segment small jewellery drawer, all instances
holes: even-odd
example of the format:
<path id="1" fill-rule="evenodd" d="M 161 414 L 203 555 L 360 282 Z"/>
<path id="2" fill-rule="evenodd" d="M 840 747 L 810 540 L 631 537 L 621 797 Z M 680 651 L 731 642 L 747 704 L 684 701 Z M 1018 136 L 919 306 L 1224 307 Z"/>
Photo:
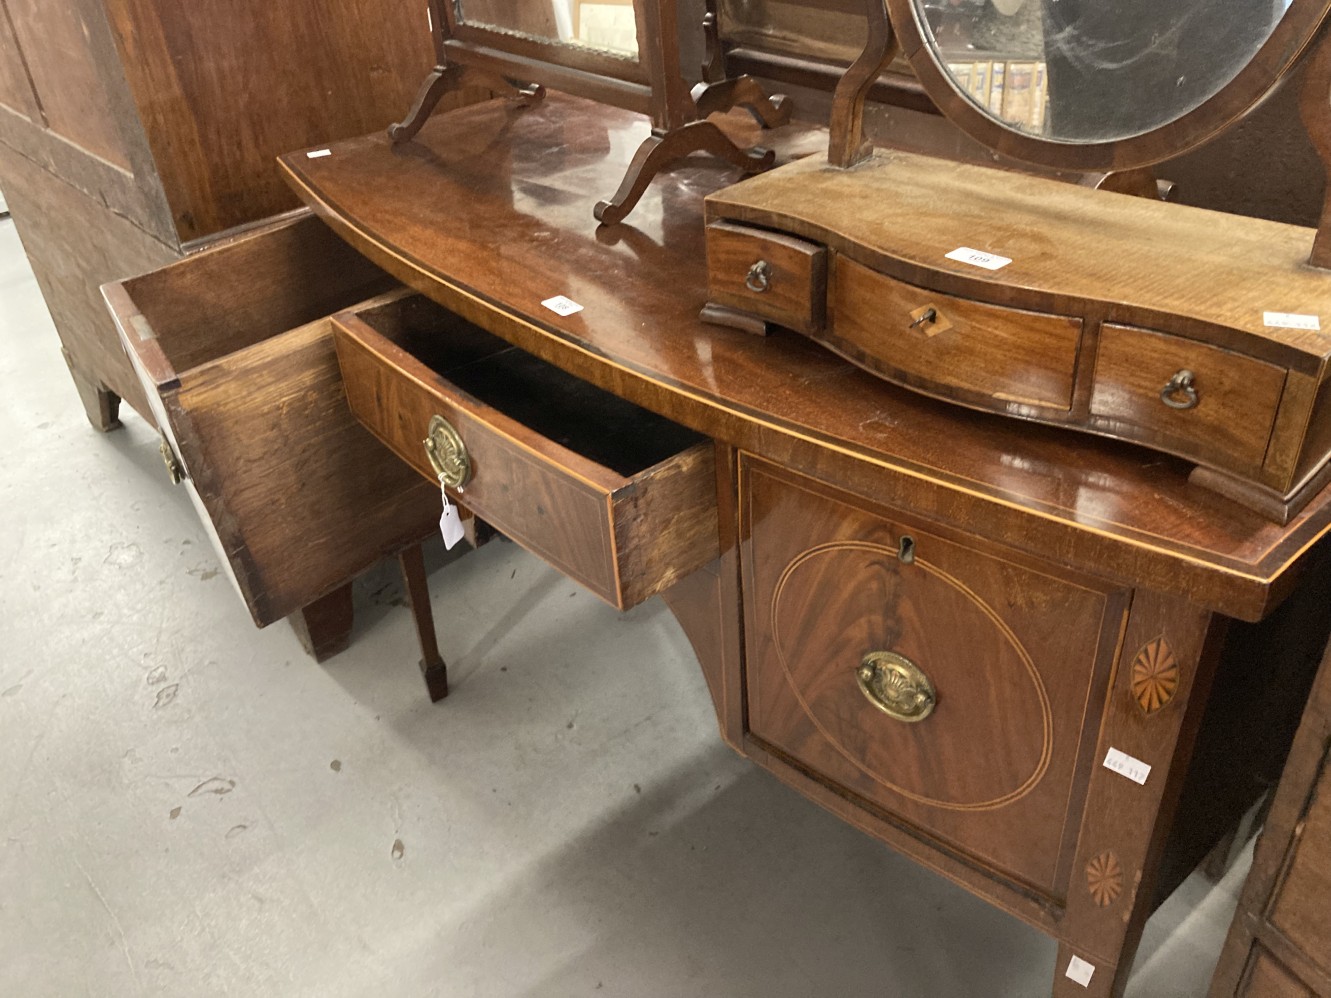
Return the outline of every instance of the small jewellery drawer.
<path id="1" fill-rule="evenodd" d="M 1090 407 L 1091 417 L 1102 427 L 1118 435 L 1223 467 L 1258 468 L 1263 464 L 1287 375 L 1282 367 L 1210 345 L 1144 329 L 1106 323 L 1101 329 Z"/>
<path id="2" fill-rule="evenodd" d="M 1065 895 L 1094 738 L 1108 692 L 1116 644 L 1129 604 L 1128 593 L 972 538 L 954 537 L 745 455 L 741 464 L 741 533 L 747 666 L 745 692 L 750 736 L 861 807 L 942 841 L 996 878 L 1034 889 L 1057 903 Z"/>
<path id="3" fill-rule="evenodd" d="M 823 247 L 792 237 L 734 224 L 717 222 L 707 226 L 707 248 L 710 300 L 712 304 L 740 310 L 807 334 L 821 328 L 823 322 L 827 251 Z"/>
<path id="4" fill-rule="evenodd" d="M 461 487 L 453 490 L 462 504 L 611 604 L 623 609 L 638 603 L 719 555 L 713 444 L 700 435 L 612 395 L 496 338 L 421 296 L 409 296 L 376 308 L 335 316 L 337 351 L 352 412 L 379 438 L 420 473 L 433 480 L 439 477 L 432 456 Z"/>
<path id="5" fill-rule="evenodd" d="M 1070 411 L 1082 326 L 1079 318 L 1031 312 L 963 299 L 906 284 L 839 255 L 834 260 L 829 306 L 829 330 L 825 342 L 851 359 L 887 377 L 928 392 L 991 408 L 991 401 L 1065 412 Z"/>

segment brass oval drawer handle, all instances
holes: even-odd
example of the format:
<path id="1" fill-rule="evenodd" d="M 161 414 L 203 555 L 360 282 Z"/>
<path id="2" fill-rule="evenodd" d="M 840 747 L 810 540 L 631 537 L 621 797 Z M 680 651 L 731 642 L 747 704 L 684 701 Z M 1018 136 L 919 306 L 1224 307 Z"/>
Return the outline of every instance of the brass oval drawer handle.
<path id="1" fill-rule="evenodd" d="M 917 723 L 928 717 L 936 706 L 936 694 L 933 684 L 925 673 L 909 659 L 893 652 L 879 651 L 865 655 L 856 671 L 859 687 L 869 701 L 877 708 L 895 719 L 909 723 Z"/>
<path id="2" fill-rule="evenodd" d="M 748 289 L 756 293 L 763 293 L 770 289 L 772 274 L 771 264 L 764 260 L 759 260 L 750 267 L 746 277 L 745 284 Z"/>
<path id="3" fill-rule="evenodd" d="M 179 459 L 174 453 L 166 436 L 163 432 L 160 436 L 159 450 L 165 465 L 172 485 L 178 485 L 186 478 L 183 466 Z"/>
<path id="4" fill-rule="evenodd" d="M 1160 393 L 1161 401 L 1171 408 L 1179 410 L 1186 410 L 1194 408 L 1199 404 L 1199 394 L 1194 384 L 1195 374 L 1189 370 L 1184 369 L 1176 372 L 1162 389 Z"/>
<path id="5" fill-rule="evenodd" d="M 424 444 L 427 456 L 432 467 L 442 484 L 460 491 L 470 479 L 472 472 L 471 462 L 464 443 L 454 427 L 441 416 L 436 415 L 431 418 Z"/>

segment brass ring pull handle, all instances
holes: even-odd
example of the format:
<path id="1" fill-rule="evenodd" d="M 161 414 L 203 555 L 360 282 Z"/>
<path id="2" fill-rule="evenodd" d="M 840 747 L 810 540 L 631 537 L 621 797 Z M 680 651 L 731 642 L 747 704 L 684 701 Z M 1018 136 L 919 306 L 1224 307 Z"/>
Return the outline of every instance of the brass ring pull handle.
<path id="1" fill-rule="evenodd" d="M 165 434 L 160 434 L 159 450 L 165 465 L 172 485 L 178 485 L 186 478 L 183 466 L 179 459 L 174 453 Z"/>
<path id="2" fill-rule="evenodd" d="M 746 277 L 745 284 L 748 289 L 756 293 L 764 293 L 771 287 L 772 269 L 769 263 L 764 260 L 759 260 L 750 267 Z"/>
<path id="3" fill-rule="evenodd" d="M 1194 408 L 1199 404 L 1199 394 L 1194 384 L 1195 375 L 1189 370 L 1184 369 L 1176 372 L 1162 389 L 1160 393 L 1160 398 L 1163 403 L 1171 408 L 1179 410 L 1186 410 Z"/>
<path id="4" fill-rule="evenodd" d="M 464 443 L 455 429 L 442 416 L 436 415 L 431 418 L 424 444 L 429 462 L 442 484 L 460 491 L 470 479 L 472 472 L 471 462 Z"/>
<path id="5" fill-rule="evenodd" d="M 917 723 L 928 717 L 934 709 L 937 699 L 933 684 L 922 670 L 907 658 L 892 652 L 880 651 L 865 655 L 856 671 L 859 687 L 869 701 L 889 716 L 906 723 Z"/>
<path id="6" fill-rule="evenodd" d="M 934 307 L 928 307 L 922 312 L 910 323 L 909 328 L 916 328 L 926 323 L 932 323 L 936 321 L 938 313 Z"/>

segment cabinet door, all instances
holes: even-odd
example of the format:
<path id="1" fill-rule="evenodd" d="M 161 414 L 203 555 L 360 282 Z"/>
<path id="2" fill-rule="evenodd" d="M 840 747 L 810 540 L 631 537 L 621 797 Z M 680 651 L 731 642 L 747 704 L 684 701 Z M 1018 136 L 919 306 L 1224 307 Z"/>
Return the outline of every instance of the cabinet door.
<path id="1" fill-rule="evenodd" d="M 742 519 L 748 666 L 746 688 L 750 735 L 876 813 L 919 832 L 983 871 L 1058 904 L 1063 901 L 1111 668 L 1128 609 L 1128 593 L 972 539 L 913 522 L 817 483 L 746 458 L 742 473 Z M 926 676 L 932 693 L 910 689 L 903 661 Z M 910 717 L 930 695 L 935 703 L 925 717 Z"/>

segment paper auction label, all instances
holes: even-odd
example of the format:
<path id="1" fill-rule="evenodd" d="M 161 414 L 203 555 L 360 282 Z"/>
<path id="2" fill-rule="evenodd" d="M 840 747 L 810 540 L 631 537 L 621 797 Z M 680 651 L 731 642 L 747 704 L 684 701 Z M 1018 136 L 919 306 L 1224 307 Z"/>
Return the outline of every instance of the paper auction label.
<path id="1" fill-rule="evenodd" d="M 945 254 L 946 258 L 993 271 L 998 270 L 1013 262 L 1008 258 L 967 247 L 961 247 Z"/>
<path id="2" fill-rule="evenodd" d="M 1103 763 L 1105 767 L 1128 778 L 1141 785 L 1145 784 L 1149 776 L 1152 767 L 1148 764 L 1134 758 L 1115 748 L 1110 748 Z"/>

